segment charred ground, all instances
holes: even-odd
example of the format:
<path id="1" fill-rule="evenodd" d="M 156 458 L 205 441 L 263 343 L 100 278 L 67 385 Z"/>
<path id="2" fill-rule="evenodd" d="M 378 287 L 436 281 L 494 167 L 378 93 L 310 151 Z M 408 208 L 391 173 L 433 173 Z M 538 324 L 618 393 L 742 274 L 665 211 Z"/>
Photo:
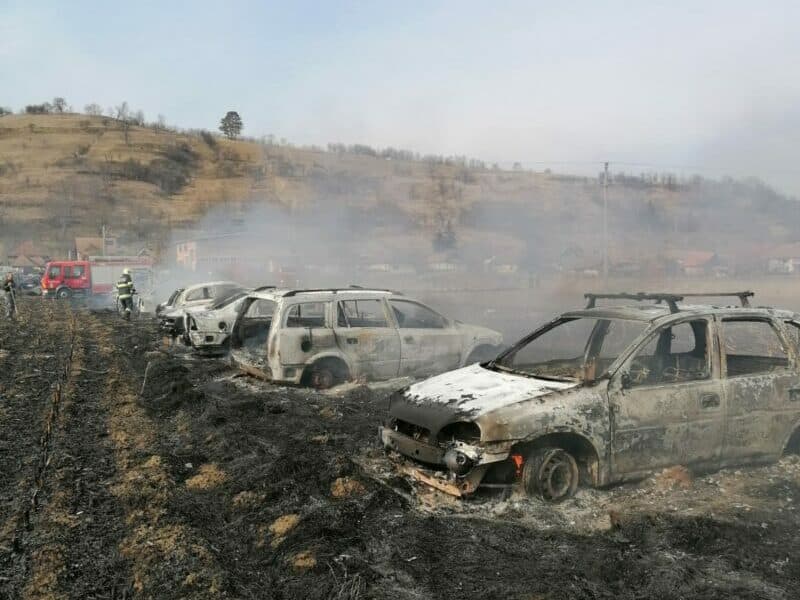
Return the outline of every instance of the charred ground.
<path id="1" fill-rule="evenodd" d="M 376 444 L 376 427 L 386 408 L 387 392 L 354 385 L 329 394 L 273 387 L 237 376 L 223 361 L 193 360 L 163 347 L 152 323 L 123 323 L 110 313 L 93 313 L 38 301 L 24 304 L 19 323 L 0 323 L 3 368 L 0 377 L 0 597 L 17 598 L 569 598 L 792 598 L 800 582 L 799 512 L 800 462 L 793 455 L 770 467 L 727 471 L 692 479 L 680 469 L 635 485 L 580 492 L 574 500 L 553 508 L 513 496 L 482 496 L 465 505 L 416 489 L 389 474 Z"/>

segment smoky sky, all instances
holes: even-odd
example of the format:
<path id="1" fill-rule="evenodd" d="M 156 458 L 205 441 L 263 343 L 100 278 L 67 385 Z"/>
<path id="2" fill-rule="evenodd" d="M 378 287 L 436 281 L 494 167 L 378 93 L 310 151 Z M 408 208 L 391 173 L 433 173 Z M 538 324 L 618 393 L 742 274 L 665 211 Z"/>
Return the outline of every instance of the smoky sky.
<path id="1" fill-rule="evenodd" d="M 0 0 L 0 104 L 14 109 L 62 95 L 77 109 L 92 101 L 106 108 L 125 100 L 154 120 L 159 113 L 181 127 L 215 129 L 226 110 L 238 109 L 251 136 L 271 134 L 297 144 L 356 143 L 407 148 L 424 153 L 470 156 L 507 165 L 517 161 L 532 168 L 595 173 L 600 163 L 609 159 L 628 171 L 670 169 L 710 176 L 758 177 L 796 196 L 800 191 L 800 172 L 789 160 L 800 137 L 798 128 L 800 39 L 796 34 L 800 5 L 791 1 L 756 3 L 736 0 L 619 2 L 309 2 L 137 2 L 112 8 L 100 2 L 30 2 Z"/>

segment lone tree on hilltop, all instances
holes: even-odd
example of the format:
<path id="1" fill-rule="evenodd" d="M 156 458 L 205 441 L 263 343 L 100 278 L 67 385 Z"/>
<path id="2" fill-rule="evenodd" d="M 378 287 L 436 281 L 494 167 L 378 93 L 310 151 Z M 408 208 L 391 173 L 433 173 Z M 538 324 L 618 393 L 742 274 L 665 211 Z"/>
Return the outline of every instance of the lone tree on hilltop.
<path id="1" fill-rule="evenodd" d="M 235 111 L 228 111 L 225 116 L 221 120 L 219 130 L 227 137 L 232 140 L 236 138 L 241 132 L 243 125 L 240 115 Z"/>

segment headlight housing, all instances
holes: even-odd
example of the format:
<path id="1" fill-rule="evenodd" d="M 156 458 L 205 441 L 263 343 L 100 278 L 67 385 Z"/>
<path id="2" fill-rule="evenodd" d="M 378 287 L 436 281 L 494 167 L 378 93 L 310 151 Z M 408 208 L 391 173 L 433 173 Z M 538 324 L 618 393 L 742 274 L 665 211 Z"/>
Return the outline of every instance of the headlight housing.
<path id="1" fill-rule="evenodd" d="M 477 423 L 464 421 L 451 423 L 442 428 L 437 435 L 437 442 L 442 443 L 461 442 L 467 444 L 474 444 L 479 442 L 481 438 L 481 430 Z"/>

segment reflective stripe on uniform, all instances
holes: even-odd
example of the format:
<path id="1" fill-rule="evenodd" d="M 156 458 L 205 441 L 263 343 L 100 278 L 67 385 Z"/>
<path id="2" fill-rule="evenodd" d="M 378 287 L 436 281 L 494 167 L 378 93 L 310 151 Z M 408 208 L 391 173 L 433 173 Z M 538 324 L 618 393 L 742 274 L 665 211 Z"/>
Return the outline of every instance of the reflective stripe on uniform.
<path id="1" fill-rule="evenodd" d="M 131 298 L 132 294 L 133 282 L 130 281 L 124 282 L 125 281 L 117 283 L 118 297 L 120 299 L 126 299 Z"/>

